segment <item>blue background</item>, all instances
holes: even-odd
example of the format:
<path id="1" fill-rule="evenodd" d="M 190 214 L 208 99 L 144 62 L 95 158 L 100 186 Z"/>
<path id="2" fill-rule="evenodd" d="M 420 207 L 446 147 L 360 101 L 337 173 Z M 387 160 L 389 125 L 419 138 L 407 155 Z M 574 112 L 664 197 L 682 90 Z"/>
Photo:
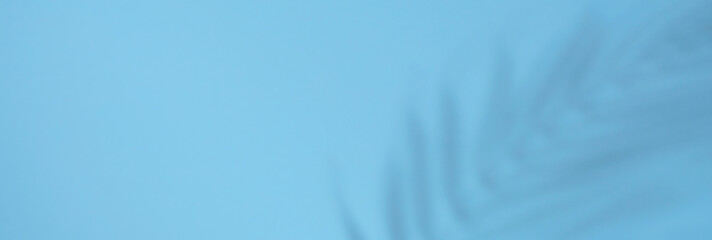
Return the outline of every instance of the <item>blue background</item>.
<path id="1" fill-rule="evenodd" d="M 450 68 L 489 69 L 495 46 L 504 43 L 512 54 L 517 70 L 512 73 L 521 77 L 539 68 L 563 42 L 581 17 L 593 12 L 603 17 L 605 27 L 645 22 L 672 1 L 573 1 L 553 0 L 531 1 L 337 1 L 317 0 L 295 1 L 77 1 L 1 0 L 0 5 L 0 239 L 248 239 L 271 240 L 300 239 L 347 239 L 335 196 L 341 194 L 365 230 L 375 237 L 384 233 L 380 197 L 385 161 L 401 140 L 399 130 L 408 105 L 428 105 L 428 93 L 437 92 Z M 454 87 L 485 95 L 484 81 L 464 81 Z M 464 107 L 482 105 L 482 99 L 465 100 Z M 625 27 L 610 34 L 626 34 Z M 343 193 L 335 194 L 334 185 Z"/>

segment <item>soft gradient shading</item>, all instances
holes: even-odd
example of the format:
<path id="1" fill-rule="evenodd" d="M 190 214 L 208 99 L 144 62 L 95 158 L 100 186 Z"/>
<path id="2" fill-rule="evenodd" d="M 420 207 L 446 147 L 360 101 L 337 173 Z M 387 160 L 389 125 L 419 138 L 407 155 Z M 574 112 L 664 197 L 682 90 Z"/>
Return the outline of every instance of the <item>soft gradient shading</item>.
<path id="1" fill-rule="evenodd" d="M 453 67 L 446 66 L 430 89 L 413 99 L 411 106 L 404 109 L 402 143 L 395 144 L 396 154 L 388 158 L 382 181 L 381 234 L 368 222 L 358 223 L 349 207 L 342 208 L 342 216 L 352 239 L 705 239 L 712 233 L 709 229 L 712 211 L 708 204 L 712 198 L 709 192 L 712 146 L 712 66 L 712 3 L 704 1 L 648 2 L 618 13 L 595 3 L 584 8 L 558 40 L 548 42 L 546 51 L 535 54 L 533 61 L 520 56 L 524 50 L 516 50 L 517 40 L 497 38 L 492 44 L 486 78 L 470 72 L 482 70 L 476 65 L 464 65 L 459 58 Z M 485 92 L 463 90 L 462 86 L 475 81 L 484 83 L 476 88 L 487 88 Z M 521 64 L 529 62 L 533 67 L 526 68 Z"/>
<path id="2" fill-rule="evenodd" d="M 444 1 L 418 0 L 370 1 L 285 0 L 267 1 L 90 1 L 4 0 L 0 2 L 0 239 L 240 239 L 273 240 L 298 239 L 669 239 L 708 238 L 710 154 L 712 100 L 710 78 L 712 7 L 708 0 L 568 1 L 564 0 Z"/>

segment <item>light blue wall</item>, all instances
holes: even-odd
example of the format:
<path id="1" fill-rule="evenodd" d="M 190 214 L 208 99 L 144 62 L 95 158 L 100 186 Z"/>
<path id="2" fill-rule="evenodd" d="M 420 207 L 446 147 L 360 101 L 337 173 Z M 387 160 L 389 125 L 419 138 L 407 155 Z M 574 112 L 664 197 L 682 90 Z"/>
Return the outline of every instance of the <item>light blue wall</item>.
<path id="1" fill-rule="evenodd" d="M 0 2 L 0 239 L 243 239 L 248 240 L 347 239 L 336 203 L 333 179 L 337 179 L 346 203 L 367 235 L 381 239 L 387 228 L 382 215 L 382 191 L 386 161 L 401 150 L 403 120 L 409 106 L 430 107 L 444 80 L 463 74 L 454 87 L 469 116 L 475 118 L 484 103 L 496 49 L 502 46 L 512 55 L 518 77 L 536 72 L 575 28 L 581 16 L 591 13 L 601 16 L 603 27 L 620 26 L 606 33 L 626 34 L 625 22 L 635 26 L 666 6 L 664 1 L 646 1 L 660 4 L 612 1 L 405 1 L 289 1 L 62 1 L 4 0 Z"/>

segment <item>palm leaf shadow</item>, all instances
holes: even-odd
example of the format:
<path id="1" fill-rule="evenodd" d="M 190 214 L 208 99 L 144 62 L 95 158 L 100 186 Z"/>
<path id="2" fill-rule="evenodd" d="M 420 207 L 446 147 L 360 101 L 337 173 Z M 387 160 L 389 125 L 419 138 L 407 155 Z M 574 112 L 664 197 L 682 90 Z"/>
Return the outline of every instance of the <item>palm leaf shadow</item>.
<path id="1" fill-rule="evenodd" d="M 401 168 L 390 162 L 387 172 L 384 197 L 385 217 L 390 240 L 443 239 L 441 215 L 436 211 L 448 209 L 450 218 L 446 223 L 459 225 L 467 237 L 498 210 L 494 207 L 547 194 L 555 194 L 568 186 L 574 186 L 588 177 L 594 177 L 631 160 L 631 156 L 642 156 L 678 146 L 709 140 L 712 135 L 712 128 L 705 123 L 712 121 L 712 83 L 701 78 L 678 78 L 671 86 L 660 91 L 652 91 L 643 83 L 632 86 L 628 83 L 636 78 L 645 79 L 648 75 L 636 75 L 636 65 L 615 66 L 617 53 L 605 54 L 613 48 L 607 45 L 606 32 L 595 18 L 589 17 L 582 21 L 566 47 L 550 62 L 533 84 L 523 87 L 513 79 L 512 61 L 502 47 L 495 58 L 494 80 L 483 122 L 475 144 L 461 141 L 462 127 L 460 108 L 449 85 L 443 86 L 440 102 L 440 141 L 435 147 L 428 144 L 430 138 L 414 108 L 408 111 L 406 121 L 410 168 Z M 465 175 L 476 175 L 478 188 L 485 190 L 475 194 L 488 194 L 495 203 L 487 206 L 473 206 L 473 193 L 463 181 L 473 178 Z M 341 215 L 353 240 L 366 239 L 340 198 Z M 679 67 L 655 68 L 659 76 L 682 75 L 692 71 Z M 542 212 L 532 212 L 517 217 L 527 220 L 507 227 L 515 227 L 535 221 Z M 507 161 L 519 170 L 503 176 L 498 166 Z M 622 93 L 601 97 L 591 93 L 611 88 Z M 475 148 L 477 159 L 467 159 L 462 153 L 465 148 Z M 441 155 L 433 159 L 428 151 L 439 147 Z M 662 41 L 651 46 L 669 44 L 663 39 L 669 28 L 660 33 Z M 710 7 L 706 4 L 701 12 L 695 16 L 709 13 Z M 470 162 L 478 163 L 475 169 L 466 168 Z M 640 61 L 651 60 L 649 56 L 642 54 Z M 712 46 L 708 38 L 701 47 Z M 442 196 L 443 201 L 435 201 L 435 195 Z M 434 169 L 442 170 L 441 174 L 433 173 Z M 622 80 L 611 76 L 626 76 Z M 708 24 L 712 25 L 712 19 L 706 18 Z M 669 24 L 674 26 L 684 19 Z M 703 58 L 712 59 L 712 54 Z M 430 168 L 434 163 L 439 168 Z"/>

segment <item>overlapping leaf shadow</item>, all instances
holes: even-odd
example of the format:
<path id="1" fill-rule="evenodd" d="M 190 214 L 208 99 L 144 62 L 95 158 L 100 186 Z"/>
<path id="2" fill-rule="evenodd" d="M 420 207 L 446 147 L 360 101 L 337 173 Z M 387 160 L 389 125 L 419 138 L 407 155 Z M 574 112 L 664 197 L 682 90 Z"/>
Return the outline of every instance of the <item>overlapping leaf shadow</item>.
<path id="1" fill-rule="evenodd" d="M 712 139 L 712 90 L 712 58 L 712 4 L 702 4 L 670 20 L 641 40 L 634 35 L 617 42 L 610 39 L 605 28 L 596 18 L 589 16 L 582 20 L 566 47 L 561 47 L 550 61 L 542 61 L 544 71 L 530 80 L 516 82 L 512 74 L 512 61 L 504 46 L 493 59 L 496 63 L 487 108 L 475 142 L 465 142 L 461 136 L 464 132 L 460 112 L 462 108 L 455 99 L 454 90 L 445 87 L 440 95 L 438 143 L 434 145 L 428 139 L 435 137 L 428 133 L 415 108 L 406 116 L 408 160 L 404 161 L 407 167 L 389 163 L 384 190 L 384 215 L 391 240 L 469 238 L 485 231 L 495 232 L 531 223 L 554 208 L 566 209 L 556 202 L 543 210 L 524 211 L 511 218 L 514 223 L 484 230 L 479 227 L 501 210 L 543 196 L 561 194 L 583 182 L 603 177 L 624 165 L 645 164 L 645 156 L 697 144 L 709 144 Z M 342 217 L 353 240 L 367 239 L 341 198 Z M 515 170 L 504 174 L 498 169 L 502 163 L 512 164 Z M 490 202 L 483 204 L 473 200 L 473 195 L 488 195 Z M 475 160 L 462 154 L 465 149 L 475 149 Z M 463 181 L 476 180 L 477 191 Z M 429 151 L 437 148 L 439 155 L 433 158 Z M 445 232 L 459 228 L 460 234 Z M 661 47 L 669 50 L 664 53 L 656 53 Z M 627 46 L 627 42 L 635 42 L 635 46 Z"/>

